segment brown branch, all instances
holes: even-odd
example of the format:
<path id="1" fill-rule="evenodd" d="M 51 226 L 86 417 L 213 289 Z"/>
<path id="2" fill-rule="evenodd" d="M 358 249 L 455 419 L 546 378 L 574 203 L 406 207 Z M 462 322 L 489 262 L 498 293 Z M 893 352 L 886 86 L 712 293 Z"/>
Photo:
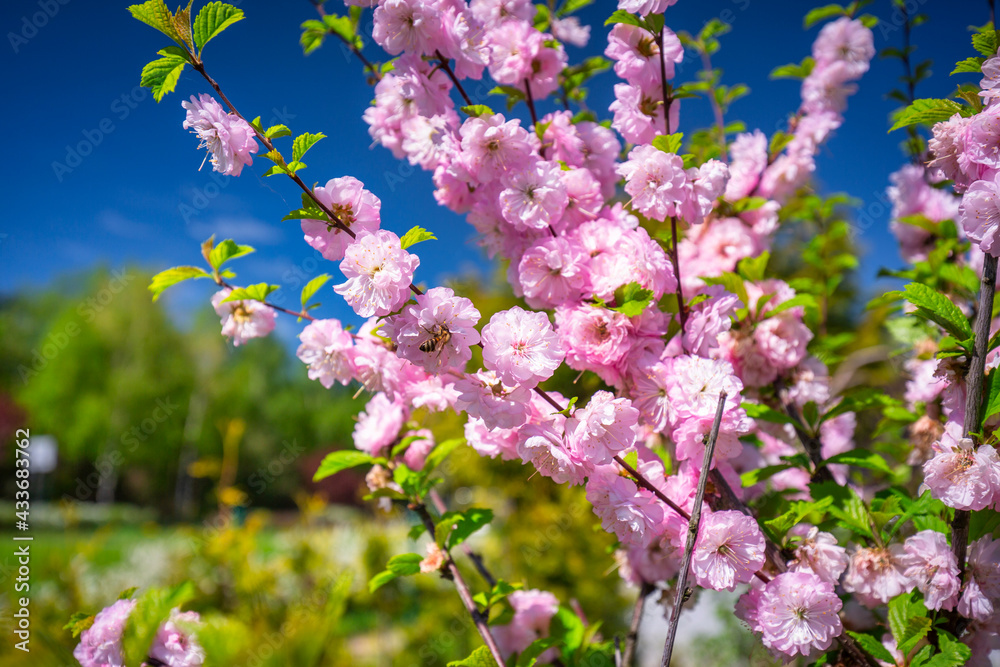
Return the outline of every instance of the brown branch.
<path id="1" fill-rule="evenodd" d="M 713 455 L 718 437 L 727 396 L 726 391 L 720 392 L 716 413 L 703 459 L 702 467 L 699 473 L 699 481 L 689 522 L 686 544 L 676 585 L 675 597 L 660 667 L 668 667 L 672 655 L 679 619 L 683 604 L 686 598 L 687 578 L 700 523 L 701 510 Z"/>
<path id="2" fill-rule="evenodd" d="M 671 260 L 673 264 L 676 282 L 676 295 L 678 303 L 678 310 L 680 325 L 680 335 L 683 350 L 683 339 L 686 328 L 687 313 L 686 306 L 683 294 L 679 260 L 677 225 L 676 216 L 670 216 L 672 243 L 670 250 Z"/>
<path id="3" fill-rule="evenodd" d="M 287 309 L 265 301 L 261 301 L 262 304 L 277 311 L 279 311 L 293 316 L 311 321 L 316 319 L 303 310 L 302 312 L 298 312 Z M 228 288 L 231 290 L 237 289 L 233 286 L 220 278 L 216 281 L 219 286 Z"/>
<path id="4" fill-rule="evenodd" d="M 382 75 L 376 66 L 367 59 L 356 45 L 350 42 L 340 34 L 332 29 L 328 28 L 326 33 L 337 36 L 358 58 L 364 64 L 364 70 L 369 70 L 376 81 L 381 81 Z M 328 16 L 323 6 L 324 1 L 313 1 L 312 3 L 321 17 Z"/>
<path id="5" fill-rule="evenodd" d="M 633 663 L 640 625 L 646 600 L 651 593 L 655 590 L 655 586 L 647 582 L 643 582 L 635 604 L 629 629 L 626 639 L 625 647 L 621 662 L 622 667 L 631 667 Z"/>
<path id="6" fill-rule="evenodd" d="M 473 103 L 465 91 L 460 82 L 452 70 L 448 62 L 448 59 L 444 57 L 438 49 L 435 54 L 439 61 L 443 70 L 445 71 L 457 89 L 468 106 L 472 106 Z"/>
<path id="7" fill-rule="evenodd" d="M 479 573 L 491 588 L 495 587 L 496 580 L 487 568 L 481 555 L 470 548 L 467 544 L 463 543 L 462 548 L 463 552 L 470 558 Z M 428 494 L 432 503 L 439 514 L 445 514 L 447 511 L 447 507 L 436 489 L 431 489 Z"/>
<path id="8" fill-rule="evenodd" d="M 664 47 L 663 41 L 664 37 L 663 29 L 661 29 L 658 35 L 654 37 L 659 48 L 659 53 L 663 107 L 665 127 L 665 135 L 671 134 L 669 114 L 672 100 L 669 91 L 666 74 Z"/>

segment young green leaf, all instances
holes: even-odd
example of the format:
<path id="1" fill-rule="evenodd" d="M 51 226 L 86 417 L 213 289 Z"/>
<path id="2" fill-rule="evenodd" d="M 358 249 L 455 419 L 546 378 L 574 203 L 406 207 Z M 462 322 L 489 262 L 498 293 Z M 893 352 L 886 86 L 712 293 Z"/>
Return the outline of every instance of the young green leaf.
<path id="1" fill-rule="evenodd" d="M 84 612 L 75 612 L 70 618 L 67 624 L 63 626 L 63 629 L 71 631 L 73 638 L 78 637 L 81 633 L 90 628 L 93 624 L 95 619 L 94 615 L 87 614 Z"/>
<path id="2" fill-rule="evenodd" d="M 471 117 L 493 116 L 495 113 L 489 106 L 481 104 L 474 104 L 461 107 L 461 111 Z"/>
<path id="3" fill-rule="evenodd" d="M 640 27 L 643 27 L 641 19 L 635 15 L 623 10 L 615 10 L 612 14 L 605 22 L 605 26 L 614 24 L 623 23 Z"/>
<path id="4" fill-rule="evenodd" d="M 293 162 L 299 162 L 308 150 L 319 141 L 327 136 L 322 133 L 309 133 L 308 132 L 300 135 L 293 140 Z"/>
<path id="5" fill-rule="evenodd" d="M 564 17 L 592 4 L 594 0 L 565 0 L 556 11 L 556 15 L 560 17 Z"/>
<path id="6" fill-rule="evenodd" d="M 264 134 L 269 139 L 279 138 L 292 135 L 291 130 L 286 126 L 282 124 L 278 124 L 268 128 Z"/>
<path id="7" fill-rule="evenodd" d="M 343 470 L 361 465 L 370 464 L 374 461 L 372 456 L 356 450 L 340 450 L 328 454 L 323 460 L 313 477 L 313 481 L 318 481 L 335 474 Z"/>
<path id="8" fill-rule="evenodd" d="M 807 13 L 804 19 L 804 28 L 808 29 L 819 22 L 837 16 L 843 16 L 848 14 L 847 10 L 839 4 L 830 4 L 825 6 L 814 8 Z"/>
<path id="9" fill-rule="evenodd" d="M 184 43 L 174 24 L 173 16 L 163 0 L 148 0 L 142 4 L 129 6 L 128 10 L 134 18 L 150 26 L 166 35 L 183 47 Z"/>
<path id="10" fill-rule="evenodd" d="M 949 298 L 924 284 L 916 283 L 911 283 L 906 286 L 901 296 L 917 307 L 917 314 L 938 324 L 946 331 L 960 341 L 972 338 L 973 332 L 967 318 L 958 307 Z"/>
<path id="11" fill-rule="evenodd" d="M 993 57 L 997 53 L 998 47 L 996 32 L 991 24 L 987 24 L 982 27 L 972 36 L 972 45 L 980 54 L 987 58 Z"/>
<path id="12" fill-rule="evenodd" d="M 952 75 L 960 73 L 980 73 L 985 59 L 981 57 L 969 57 L 964 60 L 957 63 L 951 74 Z"/>
<path id="13" fill-rule="evenodd" d="M 967 108 L 951 100 L 941 99 L 916 99 L 909 106 L 900 112 L 889 132 L 916 124 L 930 124 L 947 120 L 956 113 L 963 112 Z"/>
<path id="14" fill-rule="evenodd" d="M 148 288 L 153 294 L 153 301 L 158 300 L 160 294 L 168 288 L 176 284 L 190 279 L 203 278 L 211 278 L 211 275 L 200 268 L 191 266 L 181 266 L 168 269 L 157 274 L 153 277 Z"/>
<path id="15" fill-rule="evenodd" d="M 184 68 L 188 63 L 187 59 L 176 54 L 168 52 L 165 49 L 157 52 L 165 57 L 149 62 L 142 70 L 140 81 L 141 86 L 150 88 L 154 98 L 158 103 L 167 94 L 174 90 Z"/>
<path id="16" fill-rule="evenodd" d="M 401 248 L 405 249 L 418 243 L 429 240 L 437 240 L 437 237 L 432 233 L 418 226 L 415 226 L 406 232 L 400 240 Z"/>
<path id="17" fill-rule="evenodd" d="M 242 10 L 223 2 L 208 2 L 199 12 L 194 21 L 193 32 L 194 41 L 200 55 L 205 45 L 231 25 L 243 19 L 244 14 Z"/>
<path id="18" fill-rule="evenodd" d="M 681 150 L 684 133 L 678 132 L 667 135 L 658 135 L 653 139 L 652 144 L 655 148 L 667 153 L 678 154 Z"/>
<path id="19" fill-rule="evenodd" d="M 243 300 L 250 300 L 264 302 L 269 294 L 279 289 L 279 286 L 266 283 L 250 284 L 246 288 L 240 287 L 234 288 L 231 292 L 221 303 Z"/>
<path id="20" fill-rule="evenodd" d="M 652 300 L 653 295 L 652 291 L 644 288 L 634 281 L 628 284 L 615 290 L 615 301 L 616 305 L 612 310 L 623 314 L 629 317 L 639 316 L 649 305 Z"/>
<path id="21" fill-rule="evenodd" d="M 763 280 L 765 271 L 770 258 L 770 253 L 766 251 L 755 257 L 749 257 L 741 259 L 738 266 L 738 273 L 746 280 L 753 282 L 758 282 Z"/>
<path id="22" fill-rule="evenodd" d="M 904 655 L 908 654 L 931 629 L 931 620 L 928 616 L 928 611 L 920 599 L 920 595 L 916 590 L 898 596 L 889 602 L 888 609 L 888 617 L 891 633 L 897 644 L 898 650 Z"/>
<path id="23" fill-rule="evenodd" d="M 217 270 L 228 261 L 251 253 L 256 251 L 253 247 L 246 245 L 242 245 L 236 244 L 232 239 L 226 239 L 214 247 L 209 254 L 209 262 L 213 269 Z"/>
<path id="24" fill-rule="evenodd" d="M 760 420 L 780 424 L 793 424 L 794 422 L 791 418 L 784 414 L 765 405 L 744 402 L 742 405 L 748 416 L 756 420 Z"/>
<path id="25" fill-rule="evenodd" d="M 824 465 L 839 464 L 844 464 L 857 467 L 861 467 L 879 471 L 888 474 L 893 472 L 886 462 L 884 458 L 877 453 L 869 450 L 859 449 L 854 449 L 834 456 L 824 461 Z"/>
<path id="26" fill-rule="evenodd" d="M 467 658 L 457 661 L 451 661 L 447 663 L 447 667 L 496 667 L 496 661 L 491 654 L 490 649 L 485 646 L 479 646 Z"/>
<path id="27" fill-rule="evenodd" d="M 895 664 L 896 660 L 880 641 L 869 635 L 848 630 L 847 634 L 851 636 L 869 655 L 881 661 L 891 664 Z"/>
<path id="28" fill-rule="evenodd" d="M 443 515 L 438 521 L 435 528 L 436 542 L 442 547 L 447 544 L 449 549 L 456 547 L 466 540 L 471 534 L 490 523 L 494 516 L 492 510 L 474 507 L 466 510 L 449 512 Z"/>
<path id="29" fill-rule="evenodd" d="M 303 288 L 301 294 L 301 302 L 303 310 L 307 309 L 308 300 L 332 277 L 328 274 L 321 274 L 308 282 Z"/>

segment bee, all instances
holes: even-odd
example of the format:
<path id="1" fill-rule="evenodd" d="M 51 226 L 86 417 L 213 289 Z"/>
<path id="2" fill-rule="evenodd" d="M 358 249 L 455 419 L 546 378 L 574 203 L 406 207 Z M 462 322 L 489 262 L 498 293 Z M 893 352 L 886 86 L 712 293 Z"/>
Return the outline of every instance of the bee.
<path id="1" fill-rule="evenodd" d="M 451 338 L 452 334 L 446 325 L 434 325 L 432 329 L 423 329 L 432 337 L 419 344 L 419 350 L 426 353 L 431 353 L 446 345 Z"/>

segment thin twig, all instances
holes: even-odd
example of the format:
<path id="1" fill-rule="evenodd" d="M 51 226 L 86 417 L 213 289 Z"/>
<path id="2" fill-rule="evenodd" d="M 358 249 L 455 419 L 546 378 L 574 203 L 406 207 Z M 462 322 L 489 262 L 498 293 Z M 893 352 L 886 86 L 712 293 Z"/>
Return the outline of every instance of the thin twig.
<path id="1" fill-rule="evenodd" d="M 304 311 L 300 312 L 293 311 L 265 301 L 260 302 L 266 306 L 273 309 L 293 316 L 311 321 L 315 321 L 315 318 Z M 228 288 L 231 290 L 237 289 L 235 287 L 221 278 L 216 281 L 220 286 Z"/>
<path id="2" fill-rule="evenodd" d="M 699 481 L 689 522 L 686 544 L 676 585 L 675 597 L 660 667 L 668 667 L 672 655 L 681 609 L 686 597 L 687 577 L 700 523 L 701 509 L 712 459 L 718 437 L 727 396 L 726 391 L 721 391 L 716 413 L 703 459 L 702 468 L 699 474 Z"/>
<path id="3" fill-rule="evenodd" d="M 460 82 L 452 70 L 447 60 L 439 50 L 435 51 L 435 55 L 438 59 L 442 67 L 458 90 L 464 100 L 468 106 L 472 106 L 473 103 L 465 91 Z"/>
<path id="4" fill-rule="evenodd" d="M 479 573 L 491 588 L 495 587 L 497 581 L 486 567 L 481 555 L 470 548 L 467 544 L 463 543 L 462 548 L 463 552 L 470 558 Z M 447 511 L 447 507 L 436 489 L 431 489 L 428 494 L 432 503 L 439 514 L 445 514 Z"/>
<path id="5" fill-rule="evenodd" d="M 486 618 L 483 613 L 479 611 L 472 597 L 470 590 L 449 551 L 446 547 L 442 549 L 446 557 L 446 568 L 457 589 L 464 606 L 472 618 L 476 627 L 497 665 L 503 667 L 505 663 L 494 638 L 490 632 Z M 435 539 L 435 524 L 426 507 L 421 504 L 415 504 L 410 507 L 419 515 L 426 528 L 431 539 Z"/>
<path id="6" fill-rule="evenodd" d="M 720 158 L 723 162 L 728 162 L 727 153 L 727 145 L 723 111 L 716 96 L 716 88 L 713 82 L 706 92 L 706 94 L 711 104 L 718 133 L 721 151 Z M 713 81 L 715 80 L 713 73 L 710 56 L 707 50 L 699 50 L 703 67 Z"/>
<path id="7" fill-rule="evenodd" d="M 669 93 L 666 72 L 664 48 L 664 33 L 662 28 L 656 38 L 655 38 L 659 48 L 659 53 L 663 107 L 665 126 L 665 135 L 671 134 L 669 114 L 672 100 Z"/>
<path id="8" fill-rule="evenodd" d="M 632 617 L 621 662 L 621 667 L 631 667 L 633 663 L 638 637 L 639 630 L 646 600 L 651 593 L 655 590 L 655 586 L 647 582 L 643 582 L 633 609 Z"/>
<path id="9" fill-rule="evenodd" d="M 350 42 L 342 35 L 332 29 L 328 28 L 327 32 L 339 38 L 358 58 L 364 64 L 364 69 L 370 71 L 376 81 L 380 81 L 382 77 L 381 72 L 365 57 L 360 49 L 355 44 Z M 313 1 L 312 3 L 322 17 L 328 16 L 323 6 L 324 1 Z"/>
<path id="10" fill-rule="evenodd" d="M 678 303 L 678 311 L 681 329 L 679 333 L 683 347 L 684 334 L 686 330 L 687 311 L 683 294 L 679 258 L 678 244 L 677 221 L 676 216 L 670 216 L 671 226 L 672 244 L 670 249 L 671 259 L 674 266 L 674 270 L 676 282 L 676 295 Z"/>

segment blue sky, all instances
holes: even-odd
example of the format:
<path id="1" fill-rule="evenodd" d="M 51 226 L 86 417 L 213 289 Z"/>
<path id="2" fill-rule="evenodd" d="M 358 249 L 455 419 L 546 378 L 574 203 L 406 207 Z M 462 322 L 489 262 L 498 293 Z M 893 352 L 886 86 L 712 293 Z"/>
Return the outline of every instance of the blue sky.
<path id="1" fill-rule="evenodd" d="M 158 104 L 138 85 L 140 70 L 169 40 L 129 17 L 125 2 L 70 0 L 13 0 L 0 6 L 0 26 L 4 31 L 2 78 L 8 101 L 6 153 L 3 165 L 8 204 L 0 229 L 0 293 L 44 287 L 59 277 L 102 265 L 114 268 L 136 264 L 154 270 L 200 261 L 198 243 L 212 234 L 256 246 L 259 253 L 236 263 L 240 283 L 266 281 L 285 285 L 285 304 L 296 305 L 299 288 L 309 277 L 327 271 L 339 281 L 338 267 L 322 260 L 304 243 L 296 222 L 280 222 L 284 214 L 299 205 L 299 190 L 284 177 L 260 178 L 269 163 L 259 159 L 237 179 L 223 178 L 202 164 L 196 138 L 181 127 L 184 116 L 180 101 L 209 88 L 189 67 L 175 92 Z M 207 68 L 244 115 L 290 126 L 295 133 L 321 131 L 329 136 L 310 151 L 302 178 L 309 183 L 352 174 L 382 199 L 383 226 L 401 234 L 416 223 L 433 231 L 442 240 L 421 245 L 418 280 L 435 285 L 453 274 L 489 270 L 464 219 L 435 204 L 429 175 L 396 160 L 384 148 L 373 148 L 361 115 L 373 96 L 359 65 L 331 41 L 306 58 L 298 43 L 300 22 L 317 16 L 308 0 L 282 3 L 242 0 L 247 19 L 214 40 L 204 52 Z M 740 119 L 770 135 L 799 104 L 797 82 L 767 79 L 771 68 L 805 57 L 819 28 L 803 31 L 801 19 L 810 4 L 783 0 L 681 0 L 667 11 L 667 26 L 693 33 L 714 16 L 733 25 L 713 63 L 724 70 L 724 83 L 747 82 L 753 93 L 735 104 L 726 120 Z M 858 214 L 872 222 L 859 236 L 864 250 L 862 283 L 873 287 L 878 267 L 901 264 L 888 228 L 888 206 L 882 203 L 889 174 L 902 164 L 901 134 L 886 135 L 892 103 L 883 97 L 901 73 L 898 61 L 876 59 L 849 103 L 845 124 L 825 146 L 817 162 L 823 191 L 845 191 L 863 202 Z M 945 96 L 960 78 L 947 76 L 955 61 L 971 55 L 968 26 L 986 22 L 985 3 L 909 0 L 930 16 L 929 23 L 915 30 L 916 60 L 934 59 L 933 76 L 918 89 L 918 97 Z M 571 61 L 603 51 L 607 32 L 602 20 L 616 7 L 608 0 L 599 0 L 580 15 L 594 27 L 590 47 L 569 49 Z M 177 287 L 166 299 L 175 311 L 207 306 L 211 285 L 197 282 Z M 869 9 L 884 20 L 874 33 L 877 50 L 902 43 L 887 0 L 879 0 Z M 681 131 L 712 123 L 707 102 L 686 100 L 681 112 Z M 607 109 L 616 79 L 609 71 L 594 80 L 588 105 L 595 110 Z M 329 293 L 321 313 L 353 320 L 345 305 Z M 694 64 L 679 70 L 677 81 L 695 79 Z M 370 42 L 365 51 L 374 60 L 386 59 L 377 45 Z M 281 325 L 285 336 L 293 335 L 294 321 Z M 478 100 L 502 109 L 500 98 Z M 523 104 L 513 112 L 527 119 Z"/>

